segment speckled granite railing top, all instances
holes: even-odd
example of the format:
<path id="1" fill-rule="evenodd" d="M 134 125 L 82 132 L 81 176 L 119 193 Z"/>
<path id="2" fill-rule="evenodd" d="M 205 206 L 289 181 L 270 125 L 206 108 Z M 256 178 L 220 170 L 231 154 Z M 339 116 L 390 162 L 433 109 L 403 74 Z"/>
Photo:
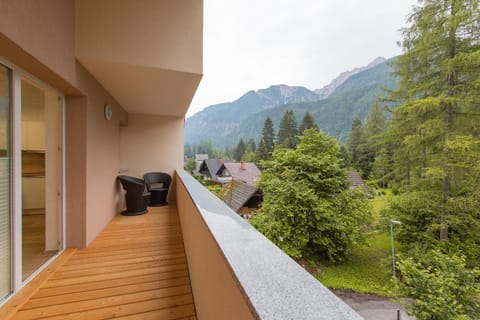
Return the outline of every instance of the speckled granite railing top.
<path id="1" fill-rule="evenodd" d="M 211 232 L 224 254 L 244 291 L 261 319 L 276 320 L 282 319 L 361 320 L 359 315 L 288 256 L 247 222 L 211 193 L 185 171 L 177 172 Z"/>

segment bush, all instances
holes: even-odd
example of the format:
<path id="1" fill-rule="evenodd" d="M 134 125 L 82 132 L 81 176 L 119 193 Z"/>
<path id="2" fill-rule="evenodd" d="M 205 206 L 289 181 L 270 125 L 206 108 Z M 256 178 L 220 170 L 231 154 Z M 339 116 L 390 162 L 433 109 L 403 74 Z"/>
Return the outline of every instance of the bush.
<path id="1" fill-rule="evenodd" d="M 472 269 L 466 268 L 465 256 L 455 255 L 447 255 L 435 249 L 426 254 L 421 255 L 420 258 L 410 258 L 401 259 L 398 265 L 403 280 L 402 285 L 404 292 L 414 299 L 414 302 L 406 307 L 420 320 L 472 320 L 477 319 L 480 312 L 480 284 L 477 279 L 480 275 L 480 270 L 476 268 Z"/>

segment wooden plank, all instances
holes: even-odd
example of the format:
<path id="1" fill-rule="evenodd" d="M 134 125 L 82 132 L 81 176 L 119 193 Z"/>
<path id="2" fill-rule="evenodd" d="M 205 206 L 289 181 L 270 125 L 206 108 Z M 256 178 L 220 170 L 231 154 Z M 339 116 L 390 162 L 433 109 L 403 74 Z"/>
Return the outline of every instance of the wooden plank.
<path id="1" fill-rule="evenodd" d="M 66 249 L 39 274 L 9 300 L 0 308 L 0 319 L 8 320 L 12 318 L 15 314 L 38 290 L 54 273 L 60 267 L 75 253 L 76 249 Z"/>
<path id="2" fill-rule="evenodd" d="M 98 268 L 107 267 L 126 264 L 138 263 L 152 261 L 166 261 L 180 259 L 185 259 L 185 255 L 182 251 L 182 253 L 178 253 L 165 255 L 152 255 L 143 257 L 131 258 L 127 258 L 120 260 L 116 260 L 100 262 L 88 262 L 88 260 L 83 263 L 72 264 L 64 265 L 60 272 L 65 272 L 77 270 L 82 270 L 92 268 Z"/>
<path id="3" fill-rule="evenodd" d="M 72 260 L 68 262 L 68 265 L 77 264 L 82 264 L 86 261 L 91 262 L 89 263 L 96 262 L 105 262 L 119 260 L 126 260 L 139 257 L 145 257 L 152 256 L 156 257 L 161 256 L 166 254 L 166 252 L 131 252 L 133 253 L 123 255 L 109 256 L 96 256 L 88 258 L 88 257 L 84 258 L 83 261 L 79 261 L 79 259 Z M 183 250 L 175 250 L 175 253 L 179 253 L 182 252 L 183 254 Z"/>
<path id="4" fill-rule="evenodd" d="M 127 246 L 132 248 L 135 248 L 136 243 L 138 245 L 154 241 L 158 244 L 172 244 L 181 243 L 182 238 L 178 236 L 172 237 L 174 236 L 166 238 L 158 239 L 152 239 L 151 237 L 129 238 L 127 237 L 121 240 L 105 240 L 101 242 L 92 245 L 92 249 L 103 248 L 107 249 L 107 251 L 109 247 L 116 247 Z"/>
<path id="5" fill-rule="evenodd" d="M 66 286 L 71 286 L 77 284 L 118 279 L 127 278 L 131 277 L 144 275 L 148 274 L 152 274 L 167 273 L 173 271 L 186 270 L 187 266 L 185 265 L 174 265 L 172 266 L 162 266 L 151 268 L 147 268 L 134 270 L 130 270 L 117 272 L 113 272 L 108 274 L 104 274 L 81 277 L 73 278 L 62 279 L 56 280 L 52 279 L 43 285 L 44 288 Z"/>
<path id="6" fill-rule="evenodd" d="M 167 242 L 154 239 L 150 239 L 150 244 L 149 242 L 135 243 L 134 245 L 130 244 L 120 243 L 111 244 L 108 248 L 98 246 L 98 247 L 91 247 L 89 251 L 79 252 L 77 258 L 80 258 L 81 256 L 93 254 L 101 252 L 112 251 L 124 251 L 131 252 L 132 249 L 137 249 L 141 250 L 150 248 L 159 250 L 179 247 L 183 247 L 183 242 L 180 240 L 171 241 Z"/>
<path id="7" fill-rule="evenodd" d="M 137 302 L 130 304 L 123 304 L 116 306 L 72 313 L 69 313 L 68 309 L 62 309 L 65 313 L 60 315 L 50 316 L 47 314 L 40 314 L 41 319 L 56 320 L 91 320 L 117 318 L 124 316 L 139 314 L 144 314 L 151 311 L 166 309 L 163 315 L 171 315 L 167 318 L 155 318 L 158 319 L 175 319 L 171 316 L 178 314 L 178 317 L 182 317 L 186 313 L 190 313 L 194 312 L 191 294 L 187 294 L 180 296 L 170 297 L 152 300 Z M 21 313 L 27 311 L 20 311 L 14 319 L 17 320 L 36 319 L 35 318 L 27 317 Z M 189 305 L 188 309 L 179 311 L 175 310 L 177 306 L 181 306 L 184 305 Z M 147 319 L 141 317 L 139 319 Z"/>
<path id="8" fill-rule="evenodd" d="M 119 317 L 115 319 L 128 320 L 156 320 L 163 319 L 167 320 L 174 319 L 197 319 L 194 317 L 189 317 L 195 315 L 195 309 L 193 304 L 188 305 L 180 306 L 168 309 L 157 310 L 149 312 L 141 313 L 123 317 Z"/>
<path id="9" fill-rule="evenodd" d="M 171 225 L 161 224 L 157 225 L 159 226 L 151 225 L 148 227 L 137 227 L 136 230 L 132 230 L 132 228 L 124 229 L 120 230 L 120 229 L 111 230 L 99 236 L 96 240 L 102 241 L 108 239 L 117 239 L 121 238 L 126 235 L 133 236 L 138 236 L 140 230 L 142 235 L 148 235 L 154 237 L 159 237 L 159 235 L 168 235 L 172 232 L 179 233 L 181 229 L 177 223 Z"/>
<path id="10" fill-rule="evenodd" d="M 39 308 L 21 309 L 18 313 L 18 319 L 33 319 L 75 313 L 84 313 L 87 311 L 97 311 L 99 308 L 104 309 L 108 309 L 112 307 L 125 305 L 148 301 L 158 301 L 158 305 L 153 306 L 154 310 L 178 304 L 183 304 L 192 303 L 192 298 L 190 294 L 190 285 L 165 288 L 140 292 L 130 293 L 122 295 L 116 295 L 105 297 L 68 303 L 61 303 L 62 301 L 58 304 Z"/>
<path id="11" fill-rule="evenodd" d="M 152 208 L 148 215 L 133 217 L 117 216 L 88 248 L 74 251 L 41 285 L 36 287 L 36 291 L 29 295 L 25 301 L 15 307 L 8 315 L 13 319 L 108 319 L 113 318 L 136 319 L 195 319 L 195 311 L 188 273 L 179 220 L 174 206 Z"/>
<path id="12" fill-rule="evenodd" d="M 23 306 L 22 309 L 38 308 L 45 306 L 49 306 L 61 303 L 69 303 L 79 301 L 89 300 L 112 296 L 145 291 L 186 285 L 190 285 L 190 281 L 189 277 L 181 277 L 179 278 L 171 278 L 163 280 L 128 285 L 109 288 L 91 290 L 73 293 L 64 294 L 57 296 L 37 297 L 30 299 L 28 303 Z"/>
<path id="13" fill-rule="evenodd" d="M 157 242 L 153 240 L 151 243 L 142 243 L 136 244 L 134 248 L 135 250 L 156 249 L 169 249 L 173 247 L 183 247 L 183 241 L 176 241 L 172 243 L 165 243 Z M 105 253 L 105 248 L 89 248 L 89 250 L 80 250 L 76 253 L 76 257 L 80 257 L 83 255 L 88 255 L 98 253 Z M 123 251 L 127 253 L 132 251 L 132 246 L 127 246 L 123 245 L 113 245 L 108 248 L 108 252 L 121 252 Z"/>
<path id="14" fill-rule="evenodd" d="M 110 266 L 101 268 L 87 268 L 78 270 L 57 272 L 51 277 L 51 280 L 65 279 L 79 277 L 83 277 L 95 275 L 106 274 L 112 274 L 118 272 L 133 270 L 146 269 L 154 268 L 162 266 L 172 266 L 185 265 L 187 261 L 183 258 L 178 259 L 168 260 L 162 260 L 143 262 L 124 264 L 114 266 Z"/>
<path id="15" fill-rule="evenodd" d="M 132 284 L 135 284 L 149 282 L 184 277 L 188 276 L 188 272 L 185 270 L 178 271 L 163 273 L 158 273 L 133 277 L 110 280 L 79 284 L 72 286 L 57 287 L 47 288 L 43 287 L 35 294 L 34 298 L 40 297 L 53 296 L 57 296 L 70 293 L 81 292 L 98 289 L 105 288 L 110 288 Z"/>

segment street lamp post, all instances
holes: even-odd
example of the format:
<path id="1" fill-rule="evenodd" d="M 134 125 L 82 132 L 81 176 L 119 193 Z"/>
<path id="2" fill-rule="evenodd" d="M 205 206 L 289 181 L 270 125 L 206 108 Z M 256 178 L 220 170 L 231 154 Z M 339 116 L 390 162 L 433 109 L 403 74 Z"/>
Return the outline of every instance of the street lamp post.
<path id="1" fill-rule="evenodd" d="M 394 285 L 395 295 L 396 293 L 396 276 L 395 259 L 394 244 L 393 229 L 393 225 L 401 225 L 401 222 L 396 220 L 390 220 L 390 233 L 391 241 L 392 259 L 392 269 L 393 275 Z"/>

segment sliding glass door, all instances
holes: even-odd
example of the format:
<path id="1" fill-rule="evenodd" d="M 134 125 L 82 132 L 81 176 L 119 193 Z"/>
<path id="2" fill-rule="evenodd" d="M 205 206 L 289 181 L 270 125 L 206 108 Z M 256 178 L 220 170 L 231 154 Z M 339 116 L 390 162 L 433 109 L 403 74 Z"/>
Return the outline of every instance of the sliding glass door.
<path id="1" fill-rule="evenodd" d="M 10 87 L 11 81 L 11 74 L 10 70 L 0 64 L 0 301 L 10 293 L 12 288 L 11 281 L 12 277 L 11 266 L 12 262 L 11 245 L 11 227 L 10 204 L 10 136 L 9 132 L 10 122 L 11 91 Z"/>
<path id="2" fill-rule="evenodd" d="M 63 98 L 58 92 L 6 63 L 9 68 L 0 63 L 0 303 L 13 292 L 17 292 L 26 282 L 33 278 L 35 274 L 63 248 L 63 204 L 62 200 L 63 190 Z"/>
<path id="3" fill-rule="evenodd" d="M 53 92 L 46 90 L 34 82 L 22 78 L 21 85 L 21 110 L 22 144 L 21 148 L 22 160 L 22 184 L 22 281 L 26 280 L 51 258 L 59 252 L 61 240 L 61 193 L 62 189 L 61 180 L 62 173 L 61 150 L 62 141 L 61 124 L 61 97 Z"/>

